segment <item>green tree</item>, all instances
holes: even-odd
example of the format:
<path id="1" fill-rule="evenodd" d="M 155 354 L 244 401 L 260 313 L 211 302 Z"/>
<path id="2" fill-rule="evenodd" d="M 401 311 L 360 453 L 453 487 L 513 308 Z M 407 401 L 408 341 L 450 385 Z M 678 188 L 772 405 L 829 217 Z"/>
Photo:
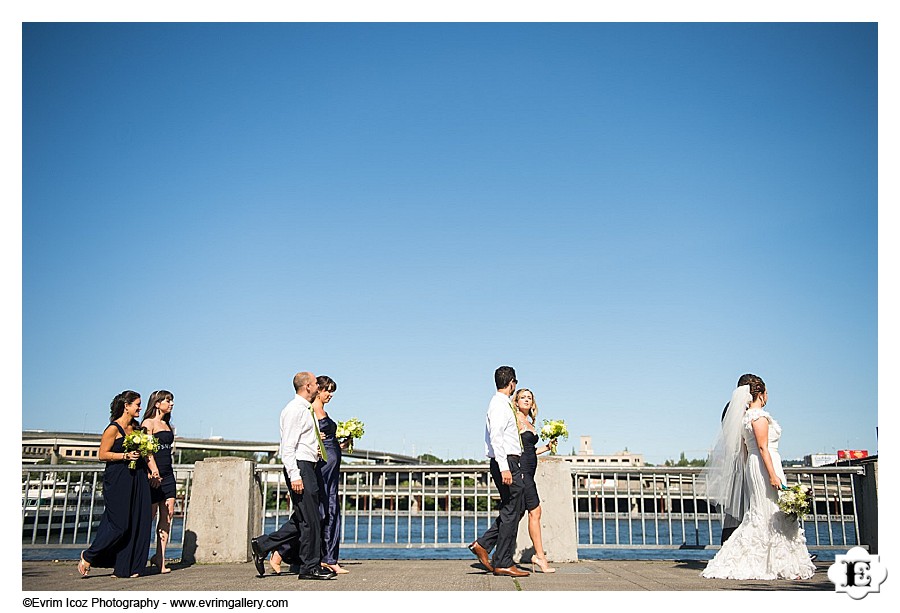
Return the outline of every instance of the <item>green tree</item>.
<path id="1" fill-rule="evenodd" d="M 417 456 L 417 458 L 421 463 L 426 464 L 444 464 L 443 460 L 435 455 L 426 453 Z"/>
<path id="2" fill-rule="evenodd" d="M 679 460 L 677 462 L 668 458 L 664 463 L 663 466 L 670 467 L 705 467 L 707 462 L 706 459 L 687 459 L 685 452 L 681 452 Z"/>
<path id="3" fill-rule="evenodd" d="M 257 460 L 256 454 L 249 452 L 224 451 L 218 450 L 188 449 L 180 450 L 176 447 L 175 462 L 183 464 L 191 464 L 209 457 L 220 457 L 224 456 L 245 458 L 252 460 Z"/>

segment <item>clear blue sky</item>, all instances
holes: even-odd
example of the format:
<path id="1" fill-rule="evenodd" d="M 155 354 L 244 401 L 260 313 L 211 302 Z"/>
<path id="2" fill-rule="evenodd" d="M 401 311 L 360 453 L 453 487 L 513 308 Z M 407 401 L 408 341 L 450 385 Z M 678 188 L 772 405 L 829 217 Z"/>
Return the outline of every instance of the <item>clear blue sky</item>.
<path id="1" fill-rule="evenodd" d="M 98 432 L 107 422 L 109 400 L 122 389 L 174 391 L 178 434 L 276 441 L 279 411 L 292 396 L 291 378 L 299 369 L 330 375 L 339 385 L 329 410 L 337 420 L 357 416 L 368 426 L 360 447 L 481 458 L 484 416 L 498 364 L 514 365 L 521 385 L 533 389 L 543 417 L 567 419 L 575 446 L 579 435 L 592 435 L 595 452 L 643 452 L 648 462 L 705 455 L 737 377 L 747 371 L 762 375 L 770 388 L 770 411 L 784 426 L 783 457 L 853 448 L 877 451 L 877 27 L 873 24 L 26 24 L 23 29 L 22 428 Z"/>

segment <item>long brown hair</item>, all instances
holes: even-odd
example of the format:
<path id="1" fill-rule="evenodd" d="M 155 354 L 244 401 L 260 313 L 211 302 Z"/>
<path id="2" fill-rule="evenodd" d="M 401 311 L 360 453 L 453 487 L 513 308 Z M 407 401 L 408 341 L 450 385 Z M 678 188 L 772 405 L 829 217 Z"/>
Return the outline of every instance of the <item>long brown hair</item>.
<path id="1" fill-rule="evenodd" d="M 174 398 L 173 394 L 169 391 L 165 390 L 156 390 L 150 396 L 142 418 L 142 422 L 148 419 L 153 419 L 160 412 L 157 406 L 159 402 L 166 400 L 173 402 Z M 172 426 L 170 422 L 171 416 L 171 412 L 164 414 L 162 419 L 172 430 Z"/>

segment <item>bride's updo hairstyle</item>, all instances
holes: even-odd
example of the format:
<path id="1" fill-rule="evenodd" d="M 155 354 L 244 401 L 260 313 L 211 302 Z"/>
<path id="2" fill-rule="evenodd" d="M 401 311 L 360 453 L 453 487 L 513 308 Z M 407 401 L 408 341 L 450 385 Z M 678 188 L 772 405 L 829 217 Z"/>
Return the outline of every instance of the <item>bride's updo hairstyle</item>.
<path id="1" fill-rule="evenodd" d="M 139 393 L 130 390 L 126 390 L 115 396 L 110 405 L 110 411 L 111 421 L 114 421 L 123 415 L 126 404 L 132 403 L 141 397 Z"/>
<path id="2" fill-rule="evenodd" d="M 749 382 L 750 392 L 752 397 L 752 401 L 756 401 L 766 390 L 765 382 L 758 376 L 754 376 L 754 378 Z"/>

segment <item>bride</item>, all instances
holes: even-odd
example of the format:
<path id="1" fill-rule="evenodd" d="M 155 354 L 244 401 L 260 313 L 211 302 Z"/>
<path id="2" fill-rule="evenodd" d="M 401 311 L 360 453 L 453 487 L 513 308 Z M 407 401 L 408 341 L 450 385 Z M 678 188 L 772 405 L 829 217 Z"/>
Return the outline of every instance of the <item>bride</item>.
<path id="1" fill-rule="evenodd" d="M 773 580 L 778 579 L 808 579 L 815 571 L 806 546 L 806 539 L 797 519 L 781 511 L 777 505 L 778 493 L 786 480 L 778 450 L 781 427 L 764 408 L 769 396 L 761 378 L 754 376 L 749 385 L 740 386 L 734 392 L 713 452 L 704 472 L 708 479 L 708 497 L 722 506 L 726 513 L 736 516 L 741 503 L 741 487 L 745 482 L 749 496 L 749 509 L 745 509 L 742 522 L 703 571 L 702 576 L 708 578 Z"/>

